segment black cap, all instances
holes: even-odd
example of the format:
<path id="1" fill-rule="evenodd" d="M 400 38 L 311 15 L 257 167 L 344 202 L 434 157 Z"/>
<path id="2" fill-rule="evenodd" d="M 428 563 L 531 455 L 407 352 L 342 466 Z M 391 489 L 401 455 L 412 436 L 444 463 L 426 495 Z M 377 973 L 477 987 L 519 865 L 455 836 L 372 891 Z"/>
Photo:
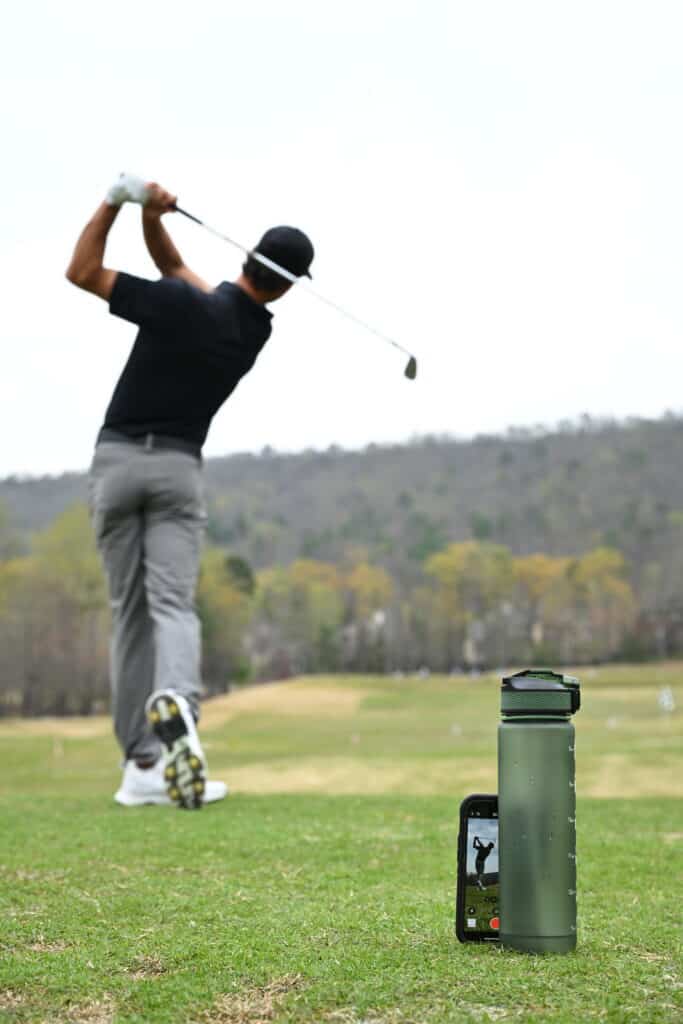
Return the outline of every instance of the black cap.
<path id="1" fill-rule="evenodd" d="M 311 278 L 309 269 L 314 257 L 314 248 L 308 236 L 298 229 L 287 226 L 278 226 L 270 229 L 262 236 L 254 251 L 278 264 L 297 277 L 304 276 Z"/>

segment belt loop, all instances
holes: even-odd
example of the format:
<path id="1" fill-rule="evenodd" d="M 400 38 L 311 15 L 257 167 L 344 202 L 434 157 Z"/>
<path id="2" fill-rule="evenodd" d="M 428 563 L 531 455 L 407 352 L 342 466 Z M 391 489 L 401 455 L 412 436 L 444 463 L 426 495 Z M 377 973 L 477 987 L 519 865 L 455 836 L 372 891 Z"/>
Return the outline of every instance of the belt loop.
<path id="1" fill-rule="evenodd" d="M 152 433 L 148 433 L 145 438 L 145 443 L 144 448 L 145 452 L 152 452 L 153 448 L 154 435 Z"/>

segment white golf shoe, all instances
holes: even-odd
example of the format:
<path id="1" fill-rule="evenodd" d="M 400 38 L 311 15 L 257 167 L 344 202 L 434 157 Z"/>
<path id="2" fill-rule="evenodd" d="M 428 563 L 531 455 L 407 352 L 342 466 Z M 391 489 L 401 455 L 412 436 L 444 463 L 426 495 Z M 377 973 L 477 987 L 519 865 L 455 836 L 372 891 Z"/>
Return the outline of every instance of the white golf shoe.
<path id="1" fill-rule="evenodd" d="M 177 806 L 186 809 L 198 809 L 205 803 L 221 799 L 227 794 L 227 786 L 219 782 L 206 782 L 206 760 L 199 740 L 193 715 L 186 699 L 172 690 L 161 690 L 152 694 L 147 702 L 146 709 L 148 720 L 155 734 L 164 746 L 163 779 L 167 796 Z"/>
<path id="2" fill-rule="evenodd" d="M 124 806 L 138 806 L 148 804 L 162 804 L 170 805 L 171 801 L 167 793 L 163 776 L 163 764 L 161 758 L 153 767 L 143 770 L 137 767 L 135 761 L 126 761 L 121 784 L 114 797 L 115 801 Z"/>
<path id="3" fill-rule="evenodd" d="M 168 796 L 166 781 L 164 777 L 164 763 L 161 757 L 153 767 L 143 770 L 137 767 L 134 761 L 126 761 L 121 784 L 114 797 L 115 802 L 123 806 L 162 805 L 171 806 L 175 802 Z M 205 785 L 203 803 L 209 803 L 223 799 L 229 790 L 225 783 L 215 780 L 208 780 Z"/>

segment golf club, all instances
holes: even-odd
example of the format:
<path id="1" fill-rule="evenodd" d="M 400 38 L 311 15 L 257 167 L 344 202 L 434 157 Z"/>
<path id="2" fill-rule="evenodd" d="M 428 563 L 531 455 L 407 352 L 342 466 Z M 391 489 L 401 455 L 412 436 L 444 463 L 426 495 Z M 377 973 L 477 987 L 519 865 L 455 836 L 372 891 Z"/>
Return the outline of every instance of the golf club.
<path id="1" fill-rule="evenodd" d="M 249 249 L 237 241 L 218 231 L 187 211 L 175 205 L 174 210 L 202 227 L 215 236 L 239 249 L 245 254 L 252 257 L 266 267 L 282 276 L 293 284 L 297 284 L 309 294 L 313 296 L 345 317 L 394 347 L 409 357 L 404 373 L 409 380 L 415 380 L 417 373 L 417 362 L 416 357 L 398 343 L 369 324 L 318 292 L 307 284 L 303 284 L 300 279 L 287 270 L 268 258 L 255 251 Z"/>

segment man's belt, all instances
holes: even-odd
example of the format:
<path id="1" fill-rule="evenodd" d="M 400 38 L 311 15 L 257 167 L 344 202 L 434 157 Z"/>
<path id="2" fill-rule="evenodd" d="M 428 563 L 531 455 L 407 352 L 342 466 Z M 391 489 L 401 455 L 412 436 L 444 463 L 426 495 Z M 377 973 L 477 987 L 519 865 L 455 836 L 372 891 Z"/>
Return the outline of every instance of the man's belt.
<path id="1" fill-rule="evenodd" d="M 107 442 L 130 444 L 139 447 L 148 452 L 159 450 L 177 451 L 190 454 L 201 461 L 201 446 L 180 438 L 176 438 L 153 433 L 147 433 L 143 435 L 133 436 L 103 426 L 98 435 L 96 443 Z"/>

